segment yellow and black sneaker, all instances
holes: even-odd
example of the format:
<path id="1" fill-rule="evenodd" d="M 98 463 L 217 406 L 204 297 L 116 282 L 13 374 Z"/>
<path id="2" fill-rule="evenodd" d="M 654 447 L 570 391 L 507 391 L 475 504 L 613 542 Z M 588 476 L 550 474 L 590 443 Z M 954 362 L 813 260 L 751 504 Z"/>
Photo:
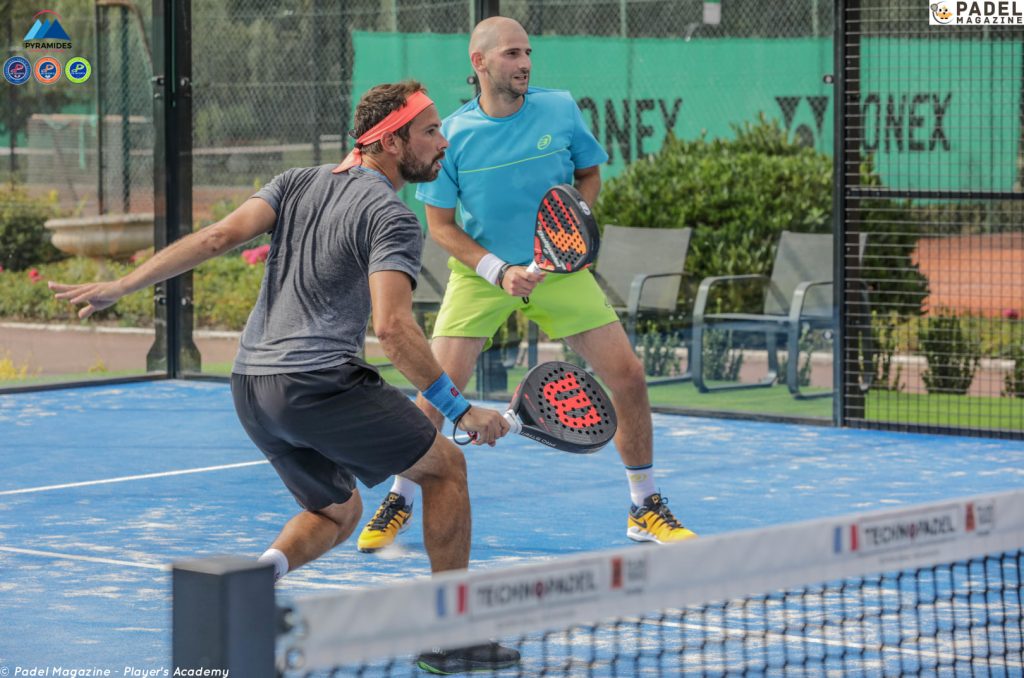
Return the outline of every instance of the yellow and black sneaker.
<path id="1" fill-rule="evenodd" d="M 407 504 L 404 498 L 399 494 L 391 492 L 386 497 L 370 521 L 365 525 L 358 538 L 357 547 L 360 552 L 371 553 L 379 550 L 393 543 L 397 535 L 407 529 L 412 516 L 412 503 Z"/>
<path id="2" fill-rule="evenodd" d="M 678 542 L 697 537 L 694 532 L 683 526 L 675 517 L 667 505 L 667 499 L 656 493 L 647 497 L 641 506 L 632 505 L 629 513 L 627 535 L 631 540 L 639 542 L 653 542 L 661 544 Z"/>
<path id="3" fill-rule="evenodd" d="M 437 650 L 419 655 L 415 664 L 422 670 L 435 675 L 449 675 L 458 673 L 491 672 L 515 666 L 521 660 L 519 651 L 492 642 L 486 644 L 450 650 Z"/>

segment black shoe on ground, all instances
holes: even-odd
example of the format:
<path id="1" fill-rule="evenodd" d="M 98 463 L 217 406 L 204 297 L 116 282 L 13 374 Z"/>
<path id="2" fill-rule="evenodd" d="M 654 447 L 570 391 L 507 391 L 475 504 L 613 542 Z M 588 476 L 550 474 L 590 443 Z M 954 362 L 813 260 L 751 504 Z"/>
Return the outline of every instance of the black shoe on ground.
<path id="1" fill-rule="evenodd" d="M 520 662 L 520 653 L 515 649 L 507 648 L 493 642 L 485 644 L 449 650 L 437 650 L 421 654 L 416 661 L 418 668 L 436 675 L 447 675 L 460 673 L 493 671 L 513 667 Z"/>

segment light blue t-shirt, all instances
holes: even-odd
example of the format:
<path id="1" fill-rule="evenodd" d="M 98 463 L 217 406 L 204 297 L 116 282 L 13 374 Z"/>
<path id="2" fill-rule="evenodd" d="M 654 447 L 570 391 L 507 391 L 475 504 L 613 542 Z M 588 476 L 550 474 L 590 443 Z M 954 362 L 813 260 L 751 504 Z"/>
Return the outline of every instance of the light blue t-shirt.
<path id="1" fill-rule="evenodd" d="M 541 197 L 554 185 L 573 182 L 573 170 L 598 165 L 608 160 L 608 155 L 584 123 L 580 110 L 569 92 L 530 87 L 520 110 L 508 117 L 496 118 L 485 115 L 475 98 L 442 121 L 442 132 L 450 142 L 437 181 L 420 185 L 415 196 L 426 204 L 443 208 L 458 208 L 466 232 L 483 247 L 509 263 L 524 264 L 532 260 L 536 213 Z"/>

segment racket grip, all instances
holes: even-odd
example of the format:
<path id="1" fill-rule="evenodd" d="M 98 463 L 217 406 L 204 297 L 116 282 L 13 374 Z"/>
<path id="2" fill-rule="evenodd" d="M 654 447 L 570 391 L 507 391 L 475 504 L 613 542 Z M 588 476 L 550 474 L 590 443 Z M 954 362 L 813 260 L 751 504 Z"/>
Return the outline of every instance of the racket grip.
<path id="1" fill-rule="evenodd" d="M 530 263 L 526 269 L 527 273 L 535 273 L 541 270 L 537 264 L 535 260 Z M 523 303 L 529 303 L 529 297 L 522 297 Z"/>
<path id="2" fill-rule="evenodd" d="M 508 423 L 510 427 L 509 433 L 513 434 L 517 434 L 521 433 L 523 425 L 520 419 L 511 408 L 505 412 L 503 416 Z"/>

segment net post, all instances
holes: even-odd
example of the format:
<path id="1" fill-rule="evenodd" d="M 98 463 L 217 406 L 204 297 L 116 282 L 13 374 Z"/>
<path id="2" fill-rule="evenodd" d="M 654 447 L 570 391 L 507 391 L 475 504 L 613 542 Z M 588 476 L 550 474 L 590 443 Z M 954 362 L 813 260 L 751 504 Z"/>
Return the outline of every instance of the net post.
<path id="1" fill-rule="evenodd" d="M 174 670 L 221 670 L 223 676 L 244 676 L 248 678 L 276 678 L 274 652 L 278 615 L 274 594 L 273 566 L 246 558 L 226 556 L 173 563 L 172 571 L 173 610 L 172 633 L 172 658 Z"/>

